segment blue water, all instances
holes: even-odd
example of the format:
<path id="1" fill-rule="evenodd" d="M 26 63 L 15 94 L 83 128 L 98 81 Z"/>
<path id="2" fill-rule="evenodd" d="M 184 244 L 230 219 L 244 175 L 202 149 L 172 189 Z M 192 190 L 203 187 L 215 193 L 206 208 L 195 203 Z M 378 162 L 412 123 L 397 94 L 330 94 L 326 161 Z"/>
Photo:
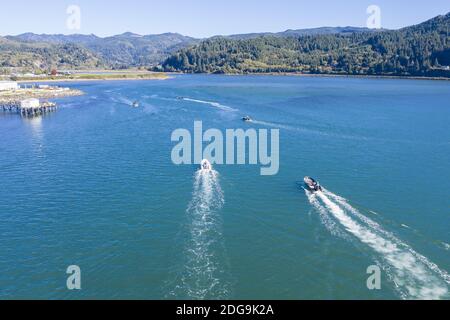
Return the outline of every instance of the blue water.
<path id="1" fill-rule="evenodd" d="M 57 100 L 60 110 L 41 118 L 23 119 L 16 115 L 0 114 L 0 298 L 79 299 L 105 298 L 152 299 L 449 299 L 450 187 L 450 82 L 437 81 L 251 76 L 196 76 L 176 76 L 166 81 L 93 82 L 63 84 L 85 91 L 85 96 Z M 202 120 L 204 128 L 231 129 L 243 128 L 280 129 L 280 172 L 274 176 L 260 176 L 260 166 L 217 165 L 210 173 L 198 172 L 195 165 L 175 166 L 171 160 L 171 132 L 178 128 L 193 130 L 195 120 Z M 66 268 L 71 265 L 81 266 L 82 291 L 68 291 Z M 373 264 L 381 268 L 381 290 L 367 290 L 367 268 Z M 323 192 L 312 195 L 303 190 L 301 182 L 306 174 L 318 179 L 325 188 Z M 246 124 L 239 119 L 250 114 L 256 122 Z M 134 100 L 140 100 L 141 108 L 130 107 Z"/>

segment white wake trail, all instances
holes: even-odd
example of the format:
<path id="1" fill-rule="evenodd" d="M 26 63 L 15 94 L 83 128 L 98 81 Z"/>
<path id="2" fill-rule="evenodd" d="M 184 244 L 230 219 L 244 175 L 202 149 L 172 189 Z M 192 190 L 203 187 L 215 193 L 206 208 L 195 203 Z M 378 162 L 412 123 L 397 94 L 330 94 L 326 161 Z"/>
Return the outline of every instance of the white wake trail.
<path id="1" fill-rule="evenodd" d="M 115 96 L 111 96 L 111 98 L 110 98 L 113 102 L 126 105 L 131 106 L 133 105 L 133 101 L 130 99 L 120 94 L 116 94 Z"/>
<path id="2" fill-rule="evenodd" d="M 264 121 L 257 120 L 253 120 L 252 123 L 265 126 L 272 127 L 278 129 L 283 129 L 293 131 L 299 131 L 298 128 L 286 125 L 280 124 Z"/>
<path id="3" fill-rule="evenodd" d="M 201 104 L 206 104 L 215 107 L 224 111 L 229 111 L 234 112 L 239 110 L 232 108 L 228 106 L 223 105 L 217 102 L 214 102 L 201 100 L 189 98 L 183 98 L 182 100 L 184 101 L 193 102 Z"/>
<path id="4" fill-rule="evenodd" d="M 328 196 L 334 199 L 347 210 L 358 218 L 376 231 L 382 234 L 395 243 L 400 247 L 408 251 L 429 268 L 438 274 L 443 279 L 450 285 L 450 275 L 446 271 L 442 270 L 434 263 L 430 261 L 424 256 L 418 253 L 414 250 L 407 244 L 403 242 L 392 234 L 392 233 L 385 230 L 376 222 L 360 213 L 360 212 L 349 204 L 347 200 L 328 191 L 329 190 L 324 189 L 324 193 Z M 409 228 L 407 225 L 401 225 L 403 226 Z"/>
<path id="5" fill-rule="evenodd" d="M 343 233 L 336 221 L 332 219 L 331 215 L 325 207 L 323 207 L 317 198 L 317 193 L 312 193 L 305 189 L 306 196 L 307 196 L 309 201 L 313 207 L 317 210 L 322 223 L 331 234 L 345 239 L 349 239 L 348 238 L 347 234 Z"/>
<path id="6" fill-rule="evenodd" d="M 435 264 L 431 262 L 425 257 L 419 254 L 392 234 L 382 229 L 379 224 L 363 215 L 355 208 L 350 205 L 347 200 L 334 194 L 324 188 L 323 192 L 314 193 L 315 201 L 310 201 L 313 206 L 322 214 L 325 209 L 344 227 L 346 231 L 371 248 L 385 265 L 383 266 L 389 277 L 396 284 L 396 288 L 403 299 L 443 299 L 448 298 L 448 293 L 449 275 Z"/>
<path id="7" fill-rule="evenodd" d="M 228 297 L 229 293 L 228 283 L 224 278 L 225 271 L 223 264 L 220 260 L 220 254 L 223 253 L 222 246 L 221 220 L 218 212 L 222 207 L 224 203 L 224 197 L 220 186 L 218 173 L 214 171 L 199 170 L 195 175 L 194 187 L 192 199 L 186 211 L 189 218 L 189 230 L 188 241 L 185 250 L 185 260 L 184 269 L 174 293 L 175 296 L 184 298 L 201 300 L 206 299 L 224 299 Z"/>

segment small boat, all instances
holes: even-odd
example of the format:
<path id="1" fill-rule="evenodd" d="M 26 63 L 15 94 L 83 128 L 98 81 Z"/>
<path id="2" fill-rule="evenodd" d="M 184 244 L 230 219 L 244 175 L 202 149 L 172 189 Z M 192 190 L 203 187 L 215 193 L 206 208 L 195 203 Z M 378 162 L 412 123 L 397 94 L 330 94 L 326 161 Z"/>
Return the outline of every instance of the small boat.
<path id="1" fill-rule="evenodd" d="M 245 122 L 252 122 L 253 120 L 250 116 L 246 116 L 241 119 Z"/>
<path id="2" fill-rule="evenodd" d="M 138 101 L 134 101 L 132 105 L 134 108 L 138 108 L 140 105 Z"/>
<path id="3" fill-rule="evenodd" d="M 305 184 L 308 188 L 309 191 L 314 192 L 322 191 L 322 187 L 320 185 L 317 181 L 310 177 L 305 177 L 304 180 Z"/>
<path id="4" fill-rule="evenodd" d="M 210 162 L 208 160 L 204 159 L 205 160 L 202 160 L 200 168 L 201 170 L 210 171 L 212 170 L 212 166 Z"/>
<path id="5" fill-rule="evenodd" d="M 185 100 L 185 97 L 178 96 L 176 99 L 179 100 Z"/>

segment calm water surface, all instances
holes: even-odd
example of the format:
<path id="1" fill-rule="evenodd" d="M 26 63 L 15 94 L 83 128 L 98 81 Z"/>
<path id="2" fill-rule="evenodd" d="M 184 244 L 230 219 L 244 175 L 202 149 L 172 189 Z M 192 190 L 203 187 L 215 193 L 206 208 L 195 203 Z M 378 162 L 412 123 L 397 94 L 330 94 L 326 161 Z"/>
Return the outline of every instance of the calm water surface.
<path id="1" fill-rule="evenodd" d="M 193 299 L 394 299 L 449 298 L 450 245 L 450 82 L 331 78 L 197 76 L 176 76 L 167 81 L 91 82 L 64 84 L 85 91 L 87 95 L 59 100 L 59 111 L 41 118 L 23 119 L 15 115 L 0 114 L 0 298 L 80 299 L 84 298 Z M 215 173 L 199 173 L 194 165 L 176 166 L 171 163 L 171 132 L 179 127 L 192 130 L 195 120 L 202 120 L 204 128 L 233 128 L 280 129 L 280 170 L 277 176 L 259 176 L 260 166 L 215 166 Z M 77 264 L 82 269 L 82 291 L 71 292 L 66 289 L 66 267 Z M 380 265 L 382 273 L 382 290 L 367 290 L 367 267 Z M 315 195 L 306 194 L 300 183 L 306 174 L 317 178 L 326 189 Z M 248 114 L 256 120 L 245 125 L 240 119 Z M 141 102 L 139 110 L 130 106 L 135 99 Z"/>

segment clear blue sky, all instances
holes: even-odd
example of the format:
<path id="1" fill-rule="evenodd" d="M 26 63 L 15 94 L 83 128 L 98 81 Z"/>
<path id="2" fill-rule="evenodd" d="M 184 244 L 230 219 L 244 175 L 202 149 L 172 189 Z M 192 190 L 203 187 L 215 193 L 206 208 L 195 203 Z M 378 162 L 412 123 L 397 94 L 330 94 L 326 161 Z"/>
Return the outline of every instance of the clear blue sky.
<path id="1" fill-rule="evenodd" d="M 365 26 L 367 18 L 366 10 L 369 5 L 375 4 L 381 8 L 382 27 L 394 29 L 421 22 L 437 15 L 450 12 L 450 0 L 302 0 L 222 0 L 128 0 L 124 1 L 108 0 L 26 0 L 24 1 L 2 1 L 0 15 L 0 35 L 14 35 L 26 32 L 43 33 L 79 33 L 88 34 L 92 33 L 102 36 L 118 34 L 129 31 L 141 34 L 154 34 L 168 32 L 176 32 L 196 37 L 268 31 L 276 31 L 323 26 Z M 81 30 L 74 32 L 66 27 L 67 14 L 65 9 L 72 4 L 78 5 L 81 10 Z"/>

